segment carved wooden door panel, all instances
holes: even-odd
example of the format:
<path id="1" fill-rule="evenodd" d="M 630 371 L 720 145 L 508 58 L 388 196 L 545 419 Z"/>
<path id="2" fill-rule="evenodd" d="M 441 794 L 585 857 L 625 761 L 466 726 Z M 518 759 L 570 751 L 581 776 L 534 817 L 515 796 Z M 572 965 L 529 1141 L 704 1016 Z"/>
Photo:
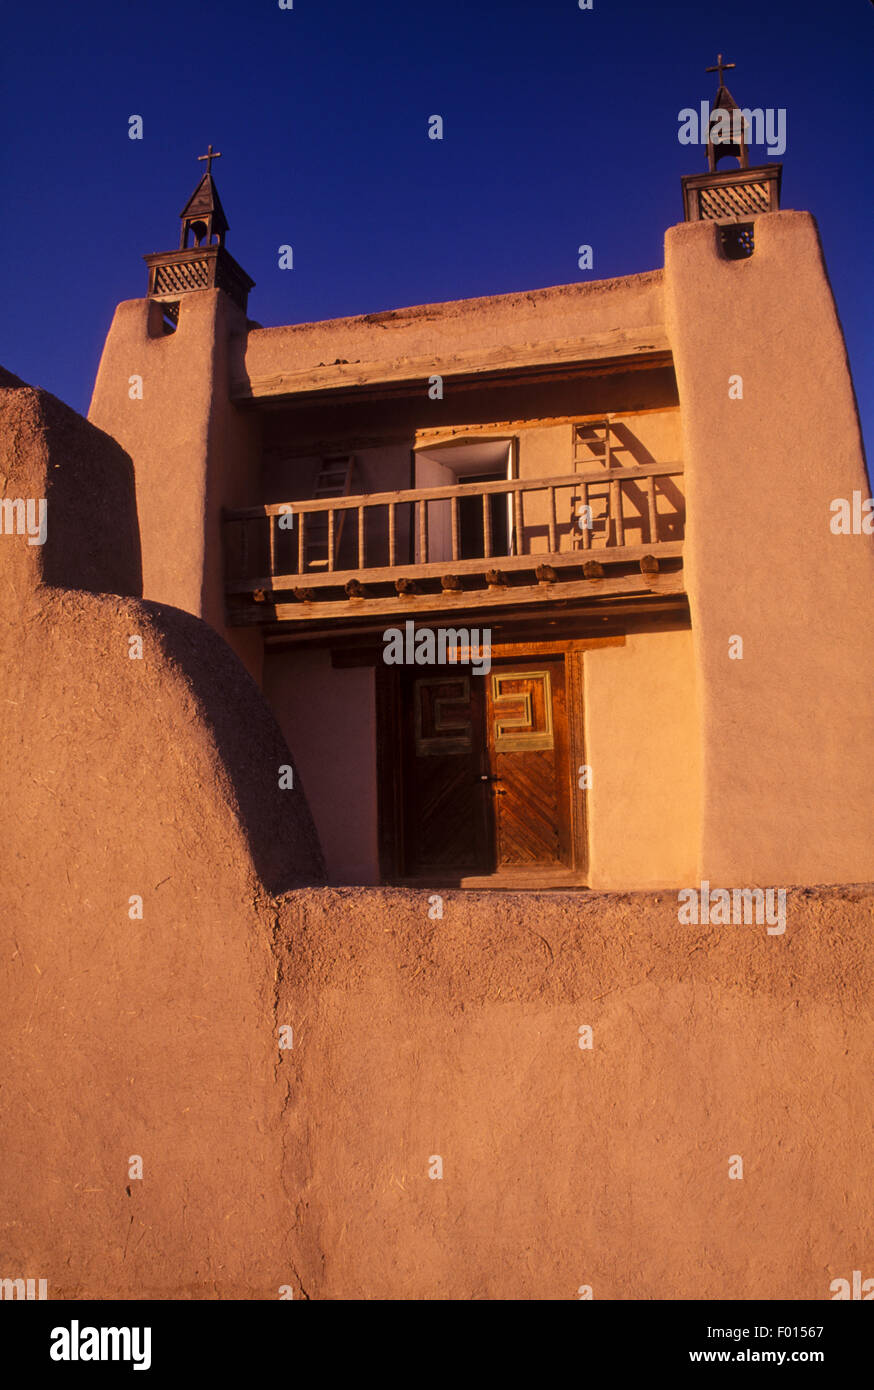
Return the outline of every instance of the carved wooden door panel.
<path id="1" fill-rule="evenodd" d="M 463 671 L 434 676 L 407 677 L 404 701 L 404 828 L 406 872 L 413 875 L 436 871 L 473 875 L 491 872 L 493 864 L 490 799 L 484 761 L 485 746 L 484 681 Z"/>
<path id="2" fill-rule="evenodd" d="M 487 681 L 487 718 L 488 758 L 493 789 L 492 802 L 496 869 L 566 867 L 573 863 L 570 817 L 570 764 L 563 660 L 538 659 L 493 667 Z"/>

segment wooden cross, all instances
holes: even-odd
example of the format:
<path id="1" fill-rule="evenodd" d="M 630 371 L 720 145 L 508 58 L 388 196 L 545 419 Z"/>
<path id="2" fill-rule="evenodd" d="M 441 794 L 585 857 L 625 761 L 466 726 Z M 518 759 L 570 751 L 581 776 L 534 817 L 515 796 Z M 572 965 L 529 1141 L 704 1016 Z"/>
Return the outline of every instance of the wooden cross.
<path id="1" fill-rule="evenodd" d="M 706 68 L 707 73 L 717 71 L 719 75 L 719 86 L 723 87 L 723 70 L 735 69 L 736 63 L 728 63 L 723 61 L 723 55 L 719 52 L 717 61 L 717 65 Z"/>
<path id="2" fill-rule="evenodd" d="M 208 176 L 211 172 L 211 163 L 214 158 L 222 157 L 221 152 L 213 152 L 213 148 L 210 142 L 208 147 L 208 151 L 206 155 L 197 157 L 199 161 L 207 161 L 207 168 L 206 172 Z"/>

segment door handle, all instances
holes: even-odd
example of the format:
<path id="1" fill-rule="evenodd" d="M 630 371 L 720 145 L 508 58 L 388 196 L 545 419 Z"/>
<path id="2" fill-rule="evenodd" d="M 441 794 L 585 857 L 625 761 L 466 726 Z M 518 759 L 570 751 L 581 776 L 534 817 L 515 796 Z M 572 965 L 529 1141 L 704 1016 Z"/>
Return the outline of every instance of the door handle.
<path id="1" fill-rule="evenodd" d="M 481 774 L 473 779 L 482 782 L 496 782 L 500 780 L 499 776 L 492 774 Z"/>

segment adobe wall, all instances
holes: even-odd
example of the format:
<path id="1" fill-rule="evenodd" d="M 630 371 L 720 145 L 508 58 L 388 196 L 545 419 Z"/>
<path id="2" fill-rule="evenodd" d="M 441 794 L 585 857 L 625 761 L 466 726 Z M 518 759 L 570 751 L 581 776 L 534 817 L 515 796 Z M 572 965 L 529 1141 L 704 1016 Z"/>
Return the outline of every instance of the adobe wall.
<path id="1" fill-rule="evenodd" d="M 865 1264 L 874 1206 L 868 1165 L 872 885 L 791 891 L 783 935 L 759 926 L 680 926 L 675 893 L 444 893 L 441 917 L 430 894 L 399 890 L 292 887 L 320 871 L 304 800 L 278 792 L 275 766 L 289 757 L 265 705 L 237 660 L 207 624 L 181 611 L 106 590 L 138 587 L 129 465 L 114 442 L 46 396 L 2 378 L 4 495 L 89 492 L 91 513 L 48 512 L 58 527 L 51 587 L 20 536 L 0 536 L 6 604 L 0 610 L 5 752 L 0 768 L 3 1101 L 0 1254 L 4 1275 L 46 1278 L 50 1297 L 275 1298 L 286 1284 L 298 1298 L 575 1298 L 586 1284 L 597 1298 L 829 1298 L 831 1280 Z M 81 526 L 128 539 L 110 562 L 86 546 Z M 131 634 L 143 637 L 143 660 L 128 657 Z M 90 458 L 106 497 L 80 471 Z M 728 1178 L 734 1155 L 743 1159 L 743 1180 Z M 291 1027 L 293 1047 L 277 1047 L 280 1027 Z M 593 1029 L 591 1050 L 579 1048 L 581 1025 Z M 143 1178 L 129 1176 L 132 1155 L 143 1158 Z M 129 915 L 132 895 L 143 898 L 143 918 Z"/>
<path id="2" fill-rule="evenodd" d="M 220 508 L 256 505 L 260 456 L 260 424 L 257 415 L 240 413 L 229 401 L 229 359 L 236 341 L 246 335 L 246 316 L 219 290 L 204 290 L 181 295 L 177 331 L 163 334 L 159 304 L 143 298 L 118 304 L 101 358 L 88 418 L 119 442 L 134 462 L 143 559 L 144 597 L 179 607 L 210 622 L 239 655 L 256 680 L 260 680 L 262 644 L 259 632 L 225 627 Z M 140 377 L 142 398 L 130 395 L 138 389 L 131 377 Z"/>
<path id="3" fill-rule="evenodd" d="M 591 786 L 586 794 L 589 841 L 589 885 L 597 889 L 636 889 L 686 886 L 696 882 L 701 790 L 700 779 L 700 737 L 693 638 L 688 628 L 628 634 L 624 645 L 586 651 L 583 661 L 586 762 L 591 766 Z"/>
<path id="4" fill-rule="evenodd" d="M 333 669 L 327 648 L 267 653 L 264 665 L 264 695 L 284 731 L 307 731 L 295 740 L 297 760 L 325 856 L 329 881 L 376 885 L 380 880 L 377 832 L 376 705 L 373 668 Z"/>
<path id="5" fill-rule="evenodd" d="M 47 1278 L 50 1297 L 249 1297 L 281 1282 L 289 1217 L 277 1183 L 263 1180 L 279 1166 L 271 913 L 267 893 L 321 878 L 320 854 L 299 779 L 294 793 L 279 790 L 278 767 L 292 760 L 271 715 L 237 658 L 207 625 L 183 611 L 138 599 L 139 566 L 131 462 L 115 442 L 55 400 L 4 375 L 0 380 L 0 435 L 6 496 L 48 496 L 48 538 L 42 551 L 18 535 L 0 535 L 3 757 L 0 761 L 0 924 L 2 967 L 0 1034 L 3 1064 L 1 1273 Z M 135 1154 L 144 1161 L 141 1181 L 128 1175 Z M 131 636 L 142 638 L 142 659 L 130 659 Z"/>
<path id="6" fill-rule="evenodd" d="M 684 559 L 695 640 L 702 714 L 703 798 L 700 875 L 729 885 L 851 882 L 874 877 L 874 795 L 870 784 L 874 747 L 874 537 L 831 534 L 831 501 L 870 493 L 846 352 L 814 221 L 808 213 L 785 211 L 755 218 L 755 254 L 737 262 L 721 258 L 714 224 L 686 223 L 667 232 L 665 286 L 668 325 L 682 407 L 688 519 Z M 743 659 L 729 659 L 729 643 L 734 636 L 743 638 Z M 732 377 L 742 378 L 742 400 L 729 397 Z"/>
<path id="7" fill-rule="evenodd" d="M 576 1299 L 585 1284 L 597 1299 L 829 1299 L 831 1281 L 869 1263 L 874 1204 L 869 1162 L 873 886 L 791 891 L 785 935 L 768 936 L 766 926 L 680 927 L 675 894 L 445 892 L 442 919 L 430 919 L 428 895 L 399 890 L 304 890 L 283 900 L 277 941 L 281 974 L 279 1016 L 294 1029 L 294 1049 L 283 1053 L 285 1185 L 300 1196 L 295 1263 L 305 1295 L 313 1299 Z M 591 1051 L 579 1048 L 581 1024 L 593 1028 Z M 728 1178 L 734 1155 L 742 1158 L 743 1179 Z M 444 1177 L 428 1178 L 439 1154 Z"/>

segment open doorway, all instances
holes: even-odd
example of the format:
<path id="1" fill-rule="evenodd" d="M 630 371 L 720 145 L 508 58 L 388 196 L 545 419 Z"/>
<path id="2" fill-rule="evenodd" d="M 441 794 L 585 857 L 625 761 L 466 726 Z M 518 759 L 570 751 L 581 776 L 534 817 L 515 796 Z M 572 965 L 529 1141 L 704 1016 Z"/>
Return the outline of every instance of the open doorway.
<path id="1" fill-rule="evenodd" d="M 416 451 L 414 479 L 415 488 L 452 487 L 464 484 L 506 480 L 514 477 L 515 457 L 515 439 L 504 438 L 475 441 L 456 441 Z M 485 555 L 485 519 L 482 496 L 461 496 L 458 503 L 459 559 L 475 559 Z M 433 500 L 428 503 L 428 555 L 421 555 L 418 537 L 416 543 L 416 562 L 449 560 L 452 556 L 451 505 L 448 500 Z M 496 493 L 489 496 L 487 504 L 491 535 L 490 554 L 495 555 L 512 555 L 513 535 L 513 500 L 511 494 Z"/>

